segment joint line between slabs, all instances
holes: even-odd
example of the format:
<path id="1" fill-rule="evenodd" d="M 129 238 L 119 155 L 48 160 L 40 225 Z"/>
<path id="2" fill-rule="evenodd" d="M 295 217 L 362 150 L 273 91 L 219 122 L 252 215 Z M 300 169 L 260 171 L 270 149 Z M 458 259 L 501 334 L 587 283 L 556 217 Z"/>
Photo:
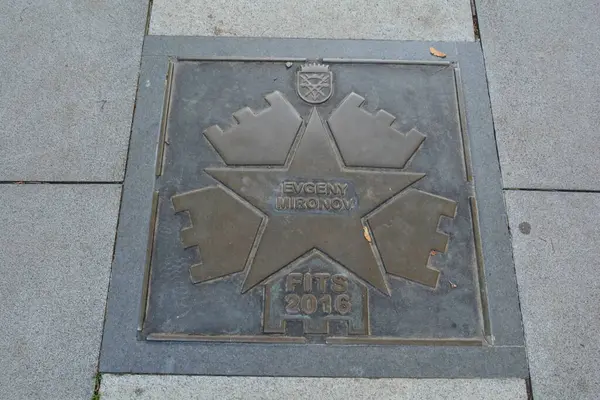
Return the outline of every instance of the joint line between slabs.
<path id="1" fill-rule="evenodd" d="M 578 189 L 564 189 L 542 188 L 518 188 L 508 187 L 503 189 L 503 191 L 520 191 L 539 192 L 562 193 L 581 193 L 600 194 L 600 189 L 596 190 Z"/>
<path id="2" fill-rule="evenodd" d="M 124 181 L 0 181 L 0 185 L 122 185 Z"/>

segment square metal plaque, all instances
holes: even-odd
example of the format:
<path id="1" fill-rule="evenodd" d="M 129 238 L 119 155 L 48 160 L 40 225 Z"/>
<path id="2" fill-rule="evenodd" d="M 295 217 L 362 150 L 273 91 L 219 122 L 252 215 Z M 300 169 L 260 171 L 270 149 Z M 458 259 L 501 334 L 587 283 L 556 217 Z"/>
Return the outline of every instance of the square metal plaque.
<path id="1" fill-rule="evenodd" d="M 480 44 L 312 40 L 210 39 L 150 36 L 145 43 L 110 289 L 100 368 L 104 372 L 176 373 L 301 376 L 526 377 L 527 370 L 515 278 Z M 427 52 L 432 45 L 448 54 L 447 59 L 436 59 Z"/>

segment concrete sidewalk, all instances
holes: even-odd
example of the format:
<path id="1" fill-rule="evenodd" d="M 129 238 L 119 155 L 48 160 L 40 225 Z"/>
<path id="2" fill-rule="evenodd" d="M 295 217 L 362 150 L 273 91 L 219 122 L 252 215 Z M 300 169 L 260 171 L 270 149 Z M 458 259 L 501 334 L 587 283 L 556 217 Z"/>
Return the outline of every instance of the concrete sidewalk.
<path id="1" fill-rule="evenodd" d="M 66 1 L 10 0 L 0 3 L 0 131 L 3 139 L 0 148 L 0 272 L 4 278 L 0 281 L 0 399 L 92 399 L 128 142 L 142 41 L 148 16 L 148 0 Z M 600 57 L 600 6 L 596 0 L 564 3 L 476 0 L 476 8 L 485 59 L 517 272 L 534 399 L 600 399 L 600 356 L 598 306 L 600 300 L 599 257 L 600 232 L 593 218 L 600 213 L 600 160 L 595 153 L 600 143 L 598 114 L 600 77 L 596 68 Z M 475 39 L 469 0 L 412 0 L 405 4 L 329 3 L 310 2 L 182 1 L 154 0 L 148 34 L 470 41 Z M 526 399 L 528 395 L 524 380 L 297 379 L 105 375 L 99 393 L 105 399 L 251 398 L 255 393 L 301 398 L 330 393 L 330 398 L 403 398 Z"/>
<path id="2" fill-rule="evenodd" d="M 147 12 L 147 0 L 109 1 L 8 0 L 0 3 L 0 180 L 0 379 L 0 399 L 90 399 L 94 388 L 121 190 L 127 152 L 139 63 Z"/>

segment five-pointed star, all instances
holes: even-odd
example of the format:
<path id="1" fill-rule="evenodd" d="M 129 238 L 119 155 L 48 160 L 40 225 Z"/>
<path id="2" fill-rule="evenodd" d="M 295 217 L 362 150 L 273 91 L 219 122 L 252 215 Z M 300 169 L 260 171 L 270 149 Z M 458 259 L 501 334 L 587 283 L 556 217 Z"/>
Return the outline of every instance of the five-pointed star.
<path id="1" fill-rule="evenodd" d="M 334 143 L 314 107 L 307 125 L 295 151 L 291 151 L 285 166 L 277 168 L 236 167 L 210 168 L 205 171 L 265 214 L 266 224 L 254 256 L 250 255 L 248 271 L 241 292 L 247 291 L 315 247 L 331 257 L 357 276 L 386 294 L 390 294 L 375 246 L 364 238 L 363 217 L 405 188 L 422 178 L 425 174 L 385 170 L 370 170 L 345 167 Z M 358 199 L 356 206 L 348 213 L 333 213 L 281 212 L 274 209 L 275 197 L 280 195 L 281 182 L 291 179 L 297 181 L 336 181 L 351 182 Z"/>

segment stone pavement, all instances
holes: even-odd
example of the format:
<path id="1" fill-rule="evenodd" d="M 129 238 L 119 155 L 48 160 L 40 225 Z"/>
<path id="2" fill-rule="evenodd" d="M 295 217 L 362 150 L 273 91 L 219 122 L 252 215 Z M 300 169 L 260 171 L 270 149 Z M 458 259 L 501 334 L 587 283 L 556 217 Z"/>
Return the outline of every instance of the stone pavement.
<path id="1" fill-rule="evenodd" d="M 597 153 L 600 118 L 598 89 L 600 82 L 597 65 L 600 58 L 600 49 L 596 44 L 600 38 L 600 4 L 594 0 L 552 3 L 541 0 L 524 2 L 517 0 L 499 1 L 493 0 L 478 0 L 477 7 L 479 24 L 486 63 L 500 159 L 505 188 L 599 191 L 600 187 L 600 158 Z"/>
<path id="2" fill-rule="evenodd" d="M 0 260 L 3 278 L 0 282 L 0 302 L 2 311 L 0 319 L 0 399 L 90 399 L 100 344 L 105 304 L 120 197 L 120 185 L 6 184 L 0 186 L 0 238 L 2 245 Z"/>
<path id="3" fill-rule="evenodd" d="M 0 129 L 2 140 L 0 155 L 0 268 L 3 278 L 0 284 L 0 399 L 88 399 L 92 397 L 120 197 L 142 41 L 147 15 L 147 1 L 68 1 L 10 0 L 0 3 Z M 599 399 L 600 382 L 597 305 L 600 301 L 598 231 L 594 217 L 600 213 L 600 188 L 598 148 L 598 78 L 600 7 L 594 0 L 563 3 L 479 0 L 475 1 L 485 58 L 517 271 L 534 399 Z M 154 0 L 149 34 L 192 35 L 397 39 L 402 40 L 474 40 L 469 1 L 415 0 L 399 5 L 337 2 L 325 8 L 316 2 L 242 2 Z M 345 398 L 360 392 L 362 398 L 436 398 L 527 399 L 526 382 L 517 380 L 312 379 L 234 378 L 104 375 L 100 393 L 105 399 L 250 398 L 251 393 L 287 394 L 291 398 L 303 398 L 335 388 L 330 398 Z"/>
<path id="4" fill-rule="evenodd" d="M 469 0 L 424 0 L 400 2 L 379 2 L 375 4 L 357 1 L 349 3 L 339 0 L 323 2 L 318 0 L 293 1 L 262 0 L 257 2 L 249 0 L 213 0 L 208 2 L 180 0 L 154 0 L 149 30 L 150 35 L 225 36 L 354 39 L 378 39 L 452 41 L 474 40 Z"/>
<path id="5" fill-rule="evenodd" d="M 525 381 L 517 379 L 485 379 L 481 380 L 465 379 L 374 379 L 348 378 L 344 379 L 324 378 L 271 378 L 241 377 L 179 376 L 112 375 L 108 374 L 103 376 L 102 400 L 142 399 L 151 400 L 173 399 L 202 400 L 236 399 L 243 400 L 314 399 L 342 400 L 347 399 L 394 400 L 400 399 L 421 400 L 457 400 L 508 400 L 526 400 Z"/>
<path id="6" fill-rule="evenodd" d="M 598 342 L 598 305 L 600 301 L 600 281 L 596 276 L 598 265 L 600 231 L 593 217 L 600 212 L 600 196 L 595 193 L 577 193 L 526 191 L 506 191 L 506 198 L 513 237 L 513 243 L 528 350 L 534 398 L 538 399 L 596 399 L 600 393 L 600 378 L 597 361 L 600 357 L 600 346 Z"/>
<path id="7" fill-rule="evenodd" d="M 2 124 L 2 145 L 0 149 L 0 181 L 59 181 L 114 182 L 123 178 L 142 39 L 144 31 L 147 6 L 147 0 L 119 1 L 8 0 L 0 3 L 0 72 L 0 120 Z"/>
<path id="8" fill-rule="evenodd" d="M 0 2 L 0 180 L 0 370 L 0 399 L 90 399 L 94 388 L 120 198 L 141 49 L 147 12 L 147 0 L 117 1 L 9 0 Z M 60 184 L 40 184 L 40 182 L 64 182 Z"/>

